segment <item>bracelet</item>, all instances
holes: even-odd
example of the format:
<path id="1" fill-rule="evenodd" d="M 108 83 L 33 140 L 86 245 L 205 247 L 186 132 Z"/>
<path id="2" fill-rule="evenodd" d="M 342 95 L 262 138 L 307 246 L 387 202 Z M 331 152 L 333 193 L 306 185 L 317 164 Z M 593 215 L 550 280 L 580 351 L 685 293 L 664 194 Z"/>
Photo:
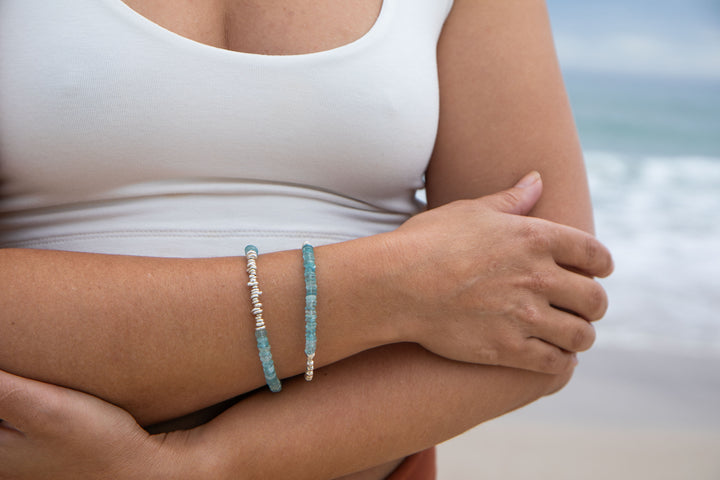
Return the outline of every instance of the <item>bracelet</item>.
<path id="1" fill-rule="evenodd" d="M 315 269 L 316 267 L 313 247 L 308 242 L 304 242 L 302 249 L 302 253 L 304 270 L 305 288 L 306 293 L 305 300 L 305 353 L 307 358 L 305 378 L 308 382 L 313 379 L 314 371 L 314 359 L 317 340 L 316 336 L 317 320 L 316 306 L 317 304 L 317 287 Z"/>
<path id="2" fill-rule="evenodd" d="M 277 375 L 271 352 L 263 315 L 262 304 L 260 300 L 261 293 L 257 277 L 257 266 L 256 262 L 258 255 L 258 251 L 256 247 L 252 245 L 247 245 L 245 249 L 247 264 L 247 271 L 249 278 L 250 296 L 252 307 L 251 312 L 255 319 L 255 333 L 259 355 L 267 384 L 272 392 L 279 392 L 281 389 L 281 383 Z"/>

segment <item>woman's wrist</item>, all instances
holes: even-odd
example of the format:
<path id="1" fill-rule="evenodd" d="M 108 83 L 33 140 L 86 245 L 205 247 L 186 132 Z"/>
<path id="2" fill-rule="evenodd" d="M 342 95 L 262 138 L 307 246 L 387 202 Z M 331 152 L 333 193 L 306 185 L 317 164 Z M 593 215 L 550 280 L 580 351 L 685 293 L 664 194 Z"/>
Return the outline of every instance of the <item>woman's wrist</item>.
<path id="1" fill-rule="evenodd" d="M 221 480 L 228 478 L 224 473 L 220 457 L 213 454 L 213 450 L 199 441 L 193 429 L 149 436 L 145 449 L 134 459 L 130 459 L 133 463 L 127 469 L 124 475 L 115 478 L 121 478 L 127 480 L 145 479 L 150 480 L 200 480 L 209 478 Z"/>
<path id="2" fill-rule="evenodd" d="M 380 323 L 377 327 L 380 335 L 378 346 L 399 343 L 422 343 L 425 334 L 422 309 L 415 312 L 414 308 L 422 303 L 417 296 L 425 289 L 425 285 L 434 279 L 426 277 L 423 285 L 416 281 L 423 276 L 418 271 L 424 263 L 417 255 L 421 255 L 421 247 L 413 244 L 413 240 L 399 230 L 367 238 L 374 243 L 373 249 L 376 253 L 372 258 L 377 267 L 375 271 L 376 278 L 368 288 L 373 292 L 373 302 L 379 309 L 380 313 L 374 321 Z"/>
<path id="3" fill-rule="evenodd" d="M 320 333 L 322 326 L 322 307 L 333 310 L 334 314 L 351 322 L 352 333 L 358 343 L 353 346 L 358 352 L 389 344 L 412 341 L 411 331 L 414 324 L 408 320 L 407 309 L 395 292 L 404 288 L 399 284 L 403 278 L 397 273 L 400 268 L 400 257 L 393 253 L 396 249 L 394 233 L 390 232 L 323 247 L 316 249 L 317 263 L 318 302 L 323 302 L 318 304 L 318 356 L 320 356 L 323 346 L 322 336 L 328 332 Z"/>

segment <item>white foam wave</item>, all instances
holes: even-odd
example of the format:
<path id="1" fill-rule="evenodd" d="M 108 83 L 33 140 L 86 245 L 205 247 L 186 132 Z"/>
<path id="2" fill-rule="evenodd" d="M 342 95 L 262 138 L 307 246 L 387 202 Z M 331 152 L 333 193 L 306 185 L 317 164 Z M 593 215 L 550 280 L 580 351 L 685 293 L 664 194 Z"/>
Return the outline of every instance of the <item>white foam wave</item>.
<path id="1" fill-rule="evenodd" d="M 703 349 L 720 352 L 720 250 L 720 159 L 703 157 L 647 157 L 627 156 L 604 152 L 588 152 L 586 156 L 596 210 L 596 219 L 599 235 L 613 252 L 616 263 L 616 273 L 603 283 L 611 298 L 611 307 L 605 320 L 598 326 L 600 341 L 615 343 L 687 350 Z"/>

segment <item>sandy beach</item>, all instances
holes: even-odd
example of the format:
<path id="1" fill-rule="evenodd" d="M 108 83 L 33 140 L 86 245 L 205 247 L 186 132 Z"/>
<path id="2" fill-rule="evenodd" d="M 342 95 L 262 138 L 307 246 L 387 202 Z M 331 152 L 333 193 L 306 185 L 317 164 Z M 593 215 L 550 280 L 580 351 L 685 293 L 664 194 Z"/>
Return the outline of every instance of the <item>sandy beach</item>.
<path id="1" fill-rule="evenodd" d="M 439 480 L 472 479 L 542 479 L 691 480 L 720 480 L 720 355 L 661 354 L 649 351 L 624 351 L 601 346 L 582 355 L 573 381 L 562 391 L 525 408 L 480 426 L 439 446 Z"/>

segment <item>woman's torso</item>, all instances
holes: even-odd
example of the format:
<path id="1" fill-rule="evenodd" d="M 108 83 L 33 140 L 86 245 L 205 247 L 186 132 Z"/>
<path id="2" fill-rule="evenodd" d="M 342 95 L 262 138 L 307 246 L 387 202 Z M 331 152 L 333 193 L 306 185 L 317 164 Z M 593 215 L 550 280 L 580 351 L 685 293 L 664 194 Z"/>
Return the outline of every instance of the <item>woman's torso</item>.
<path id="1" fill-rule="evenodd" d="M 46 248 L 107 253 L 186 257 L 237 255 L 247 243 L 255 243 L 264 252 L 299 247 L 305 239 L 320 245 L 392 230 L 420 209 L 414 197 L 432 151 L 438 119 L 438 90 L 434 48 L 452 0 L 300 1 L 290 6 L 278 0 L 249 1 L 127 0 L 128 6 L 119 0 L 1 0 L 0 13 L 0 247 Z M 188 418 L 189 427 L 208 415 Z"/>
<path id="2" fill-rule="evenodd" d="M 43 248 L 165 256 L 216 256 L 237 254 L 246 242 L 256 243 L 262 252 L 298 247 L 305 240 L 324 244 L 392 230 L 420 208 L 414 198 L 432 150 L 437 125 L 438 101 L 435 49 L 438 35 L 452 2 L 399 0 L 352 2 L 296 2 L 292 12 L 279 2 L 131 2 L 133 7 L 186 37 L 165 29 L 118 0 L 2 0 L 0 8 L 0 246 Z M 271 42 L 261 42 L 268 31 Z"/>

